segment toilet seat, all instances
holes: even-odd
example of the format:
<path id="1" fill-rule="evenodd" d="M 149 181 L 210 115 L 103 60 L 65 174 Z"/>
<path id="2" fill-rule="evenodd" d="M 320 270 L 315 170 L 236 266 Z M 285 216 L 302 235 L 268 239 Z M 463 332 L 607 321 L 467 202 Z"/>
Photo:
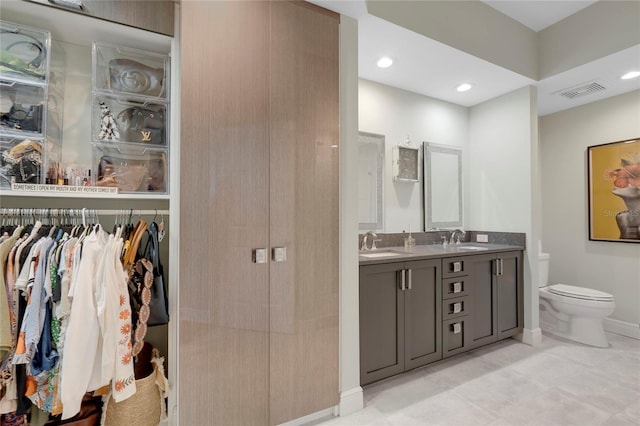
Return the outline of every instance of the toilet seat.
<path id="1" fill-rule="evenodd" d="M 562 284 L 556 284 L 548 287 L 549 292 L 555 294 L 567 297 L 578 299 L 597 301 L 614 301 L 614 297 L 607 293 L 600 291 L 587 288 L 573 286 Z"/>

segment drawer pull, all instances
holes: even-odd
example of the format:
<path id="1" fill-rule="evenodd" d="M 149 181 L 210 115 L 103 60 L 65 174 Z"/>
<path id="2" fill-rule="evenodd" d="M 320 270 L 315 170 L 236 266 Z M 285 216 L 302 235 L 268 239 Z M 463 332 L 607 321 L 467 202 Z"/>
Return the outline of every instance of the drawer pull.
<path id="1" fill-rule="evenodd" d="M 461 272 L 462 270 L 462 262 L 460 261 L 455 262 L 451 263 L 451 272 Z"/>
<path id="2" fill-rule="evenodd" d="M 455 324 L 451 324 L 451 330 L 453 334 L 459 334 L 462 330 L 462 328 L 461 323 L 453 323 Z"/>
<path id="3" fill-rule="evenodd" d="M 462 282 L 455 282 L 451 284 L 452 293 L 458 293 L 462 292 Z"/>
<path id="4" fill-rule="evenodd" d="M 456 303 L 450 304 L 450 314 L 456 314 L 462 312 L 462 302 L 458 302 Z"/>

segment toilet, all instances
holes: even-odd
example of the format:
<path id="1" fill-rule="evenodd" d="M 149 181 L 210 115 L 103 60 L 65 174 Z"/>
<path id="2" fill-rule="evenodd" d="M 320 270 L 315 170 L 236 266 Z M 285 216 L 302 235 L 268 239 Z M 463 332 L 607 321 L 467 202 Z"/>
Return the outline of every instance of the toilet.
<path id="1" fill-rule="evenodd" d="M 540 326 L 542 330 L 551 334 L 588 345 L 599 347 L 609 347 L 603 326 L 603 319 L 613 313 L 615 309 L 614 296 L 604 292 L 586 288 L 563 284 L 548 285 L 549 261 L 549 253 L 539 253 L 539 271 L 540 277 L 539 288 Z"/>

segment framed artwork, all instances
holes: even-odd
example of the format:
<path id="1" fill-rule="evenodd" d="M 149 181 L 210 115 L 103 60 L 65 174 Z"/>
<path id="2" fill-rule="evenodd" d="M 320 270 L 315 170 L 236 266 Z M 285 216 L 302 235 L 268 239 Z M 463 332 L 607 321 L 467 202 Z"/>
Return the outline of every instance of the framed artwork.
<path id="1" fill-rule="evenodd" d="M 588 164 L 589 228 L 589 239 L 593 240 L 640 243 L 640 138 L 588 147 Z"/>

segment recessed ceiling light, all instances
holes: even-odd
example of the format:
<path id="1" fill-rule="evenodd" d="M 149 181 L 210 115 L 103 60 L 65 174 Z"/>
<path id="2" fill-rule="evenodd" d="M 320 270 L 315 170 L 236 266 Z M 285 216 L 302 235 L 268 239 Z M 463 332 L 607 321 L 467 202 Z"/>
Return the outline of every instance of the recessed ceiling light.
<path id="1" fill-rule="evenodd" d="M 393 61 L 391 58 L 387 57 L 381 57 L 377 62 L 377 66 L 381 68 L 386 68 L 390 67 L 393 63 Z"/>
<path id="2" fill-rule="evenodd" d="M 625 74 L 620 78 L 624 80 L 635 78 L 639 76 L 640 76 L 640 71 L 632 71 Z"/>
<path id="3" fill-rule="evenodd" d="M 464 83 L 457 86 L 456 90 L 459 92 L 464 92 L 469 90 L 473 87 L 472 84 L 468 83 Z"/>

